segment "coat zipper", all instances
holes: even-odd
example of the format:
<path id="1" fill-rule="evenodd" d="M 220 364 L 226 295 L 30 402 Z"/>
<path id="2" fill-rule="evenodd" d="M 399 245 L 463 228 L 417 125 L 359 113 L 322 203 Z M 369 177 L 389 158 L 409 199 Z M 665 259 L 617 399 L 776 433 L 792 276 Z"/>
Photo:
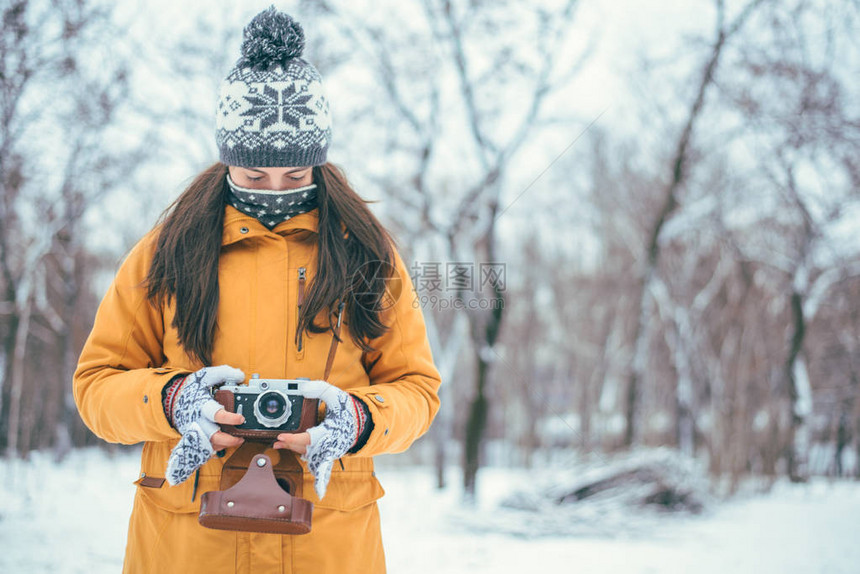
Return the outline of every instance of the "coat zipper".
<path id="1" fill-rule="evenodd" d="M 297 312 L 297 330 L 299 323 L 299 319 L 304 301 L 306 276 L 306 267 L 299 267 L 298 272 L 298 283 Z M 302 333 L 300 330 L 297 334 L 297 352 L 301 353 L 303 346 L 303 338 Z"/>

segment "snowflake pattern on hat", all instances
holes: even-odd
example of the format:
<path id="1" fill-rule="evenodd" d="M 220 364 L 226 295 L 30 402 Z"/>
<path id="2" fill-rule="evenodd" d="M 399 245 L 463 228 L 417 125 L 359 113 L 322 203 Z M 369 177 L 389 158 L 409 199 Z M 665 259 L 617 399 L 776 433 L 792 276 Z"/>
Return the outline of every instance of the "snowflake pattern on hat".
<path id="1" fill-rule="evenodd" d="M 320 165 L 324 162 L 331 135 L 329 107 L 319 75 L 313 67 L 300 65 L 294 59 L 285 71 L 280 65 L 267 72 L 238 68 L 222 82 L 217 118 L 216 136 L 223 164 L 247 167 L 275 167 Z"/>
<path id="2" fill-rule="evenodd" d="M 221 83 L 216 114 L 216 139 L 222 164 L 244 167 L 294 167 L 323 165 L 326 161 L 327 151 L 331 141 L 331 116 L 323 81 L 317 69 L 301 57 L 304 46 L 304 34 L 300 25 L 289 16 L 270 7 L 257 15 L 244 30 L 243 55 Z"/>

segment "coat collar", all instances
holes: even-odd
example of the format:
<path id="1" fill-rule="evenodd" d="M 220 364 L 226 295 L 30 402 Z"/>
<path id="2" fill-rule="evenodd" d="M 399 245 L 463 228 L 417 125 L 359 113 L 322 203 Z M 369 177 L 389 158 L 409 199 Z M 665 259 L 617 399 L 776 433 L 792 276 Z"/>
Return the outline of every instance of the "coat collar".
<path id="1" fill-rule="evenodd" d="M 318 208 L 295 216 L 279 224 L 274 229 L 270 230 L 255 218 L 241 212 L 230 205 L 226 204 L 222 238 L 222 246 L 231 244 L 247 238 L 274 233 L 283 236 L 302 230 L 317 233 L 319 223 Z"/>

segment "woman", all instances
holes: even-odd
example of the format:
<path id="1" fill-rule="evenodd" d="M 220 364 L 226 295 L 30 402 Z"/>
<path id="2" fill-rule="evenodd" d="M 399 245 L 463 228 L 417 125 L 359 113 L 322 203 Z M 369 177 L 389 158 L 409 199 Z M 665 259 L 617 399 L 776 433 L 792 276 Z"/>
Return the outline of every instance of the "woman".
<path id="1" fill-rule="evenodd" d="M 439 374 L 433 362 L 420 307 L 414 304 L 411 280 L 391 237 L 336 168 L 325 160 L 331 134 L 328 105 L 318 71 L 301 57 L 304 39 L 301 26 L 272 7 L 258 14 L 245 29 L 241 56 L 221 85 L 216 136 L 221 160 L 197 176 L 152 230 L 129 253 L 101 304 L 74 377 L 75 399 L 84 422 L 106 441 L 128 444 L 144 443 L 126 550 L 124 572 L 354 572 L 385 572 L 377 499 L 384 493 L 373 471 L 373 455 L 403 451 L 427 430 L 438 409 Z M 300 535 L 265 534 L 203 528 L 198 522 L 201 494 L 219 489 L 222 467 L 243 441 L 217 426 L 240 424 L 244 417 L 213 404 L 210 391 L 214 385 L 247 381 L 255 372 L 264 378 L 309 378 L 326 407 L 322 421 L 307 432 L 282 434 L 269 446 L 300 461 L 304 498 L 314 503 L 311 532 Z"/>

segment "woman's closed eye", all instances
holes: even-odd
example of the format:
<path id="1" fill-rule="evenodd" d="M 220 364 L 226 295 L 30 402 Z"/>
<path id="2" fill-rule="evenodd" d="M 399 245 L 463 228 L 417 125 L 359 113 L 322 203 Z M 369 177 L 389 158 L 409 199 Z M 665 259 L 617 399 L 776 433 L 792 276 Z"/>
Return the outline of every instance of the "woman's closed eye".
<path id="1" fill-rule="evenodd" d="M 265 177 L 261 176 L 259 177 L 255 177 L 245 176 L 248 180 L 253 182 L 257 182 L 263 179 Z M 293 181 L 301 181 L 305 178 L 303 174 L 302 176 L 294 177 L 296 176 L 290 176 L 289 179 Z"/>

